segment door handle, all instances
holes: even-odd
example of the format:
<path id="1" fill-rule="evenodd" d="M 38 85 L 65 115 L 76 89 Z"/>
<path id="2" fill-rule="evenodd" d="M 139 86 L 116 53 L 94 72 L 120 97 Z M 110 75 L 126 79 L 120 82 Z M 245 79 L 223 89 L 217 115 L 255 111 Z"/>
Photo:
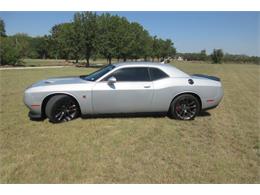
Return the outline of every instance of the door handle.
<path id="1" fill-rule="evenodd" d="M 150 88 L 152 86 L 144 86 L 144 88 Z"/>

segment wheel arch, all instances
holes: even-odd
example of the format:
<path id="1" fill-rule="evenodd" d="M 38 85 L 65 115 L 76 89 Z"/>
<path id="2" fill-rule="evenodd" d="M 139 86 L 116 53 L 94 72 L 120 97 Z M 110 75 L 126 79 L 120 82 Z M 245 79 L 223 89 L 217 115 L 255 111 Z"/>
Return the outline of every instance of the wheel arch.
<path id="1" fill-rule="evenodd" d="M 174 97 L 170 103 L 168 111 L 169 113 L 171 106 L 172 102 L 178 97 L 185 94 L 189 94 L 194 96 L 195 97 L 196 97 L 199 102 L 200 106 L 200 112 L 202 109 L 202 103 L 201 99 L 199 95 L 193 92 L 182 92 L 178 94 L 174 96 Z"/>
<path id="2" fill-rule="evenodd" d="M 76 103 L 79 109 L 80 114 L 81 116 L 81 108 L 79 103 L 77 99 L 72 94 L 61 92 L 57 93 L 53 93 L 48 95 L 43 99 L 41 107 L 41 113 L 42 117 L 46 117 L 46 113 L 45 112 L 46 106 L 48 102 L 53 96 L 58 95 L 66 95 L 70 97 L 75 100 Z"/>

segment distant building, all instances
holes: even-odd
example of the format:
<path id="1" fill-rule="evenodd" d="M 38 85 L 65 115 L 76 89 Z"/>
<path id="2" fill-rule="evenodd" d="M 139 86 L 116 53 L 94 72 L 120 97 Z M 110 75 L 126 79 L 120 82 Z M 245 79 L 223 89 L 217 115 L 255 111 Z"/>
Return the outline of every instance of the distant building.
<path id="1" fill-rule="evenodd" d="M 180 56 L 178 56 L 177 59 L 177 61 L 183 61 L 184 59 Z"/>

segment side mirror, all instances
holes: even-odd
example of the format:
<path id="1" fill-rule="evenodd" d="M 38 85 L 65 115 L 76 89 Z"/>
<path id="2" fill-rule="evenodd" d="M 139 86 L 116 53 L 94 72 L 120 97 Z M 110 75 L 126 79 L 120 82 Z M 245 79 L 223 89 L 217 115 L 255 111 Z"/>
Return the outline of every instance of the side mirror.
<path id="1" fill-rule="evenodd" d="M 114 78 L 113 76 L 108 79 L 108 84 L 113 84 L 117 82 L 115 81 L 117 81 L 115 77 Z"/>

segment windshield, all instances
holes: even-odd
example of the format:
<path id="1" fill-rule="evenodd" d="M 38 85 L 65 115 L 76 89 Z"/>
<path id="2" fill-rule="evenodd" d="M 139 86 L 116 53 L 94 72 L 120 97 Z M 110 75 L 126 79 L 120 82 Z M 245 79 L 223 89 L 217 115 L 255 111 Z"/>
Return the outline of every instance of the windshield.
<path id="1" fill-rule="evenodd" d="M 95 81 L 104 75 L 109 72 L 114 68 L 116 67 L 113 65 L 109 65 L 105 66 L 105 67 L 94 72 L 89 75 L 87 75 L 79 76 L 83 79 L 89 81 Z"/>

